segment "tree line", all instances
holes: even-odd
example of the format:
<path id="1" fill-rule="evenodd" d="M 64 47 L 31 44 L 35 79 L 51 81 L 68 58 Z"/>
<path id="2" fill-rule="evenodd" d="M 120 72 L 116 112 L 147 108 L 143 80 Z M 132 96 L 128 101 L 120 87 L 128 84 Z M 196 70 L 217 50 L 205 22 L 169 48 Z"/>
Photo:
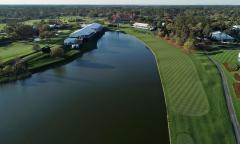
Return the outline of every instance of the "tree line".
<path id="1" fill-rule="evenodd" d="M 30 27 L 25 25 L 18 25 L 11 28 L 11 23 L 14 19 L 15 23 L 26 21 L 30 19 L 57 19 L 61 16 L 85 16 L 97 18 L 102 18 L 111 19 L 112 15 L 116 13 L 127 13 L 135 15 L 134 20 L 135 21 L 148 23 L 158 28 L 160 36 L 174 38 L 180 45 L 184 45 L 185 42 L 193 42 L 197 38 L 201 40 L 208 36 L 212 31 L 222 31 L 234 36 L 238 38 L 240 37 L 239 31 L 235 31 L 230 28 L 234 25 L 240 25 L 240 6 L 86 6 L 83 5 L 79 6 L 0 6 L 0 22 L 6 23 L 10 25 L 6 30 L 15 37 L 19 36 L 24 37 L 35 33 L 35 31 L 30 29 Z M 42 32 L 41 34 L 47 37 L 51 35 L 51 32 L 47 30 L 46 25 L 44 27 L 44 23 L 41 23 L 41 26 L 38 26 L 38 32 Z"/>

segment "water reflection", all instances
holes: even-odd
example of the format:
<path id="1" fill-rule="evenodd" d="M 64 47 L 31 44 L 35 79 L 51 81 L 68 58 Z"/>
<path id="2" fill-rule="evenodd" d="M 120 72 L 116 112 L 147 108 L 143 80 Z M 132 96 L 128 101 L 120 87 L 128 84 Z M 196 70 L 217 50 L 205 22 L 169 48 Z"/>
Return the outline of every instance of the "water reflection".
<path id="1" fill-rule="evenodd" d="M 110 65 L 104 64 L 99 63 L 86 60 L 83 60 L 79 59 L 78 59 L 76 64 L 75 62 L 75 66 L 83 67 L 87 68 L 100 69 L 114 69 L 115 67 Z"/>

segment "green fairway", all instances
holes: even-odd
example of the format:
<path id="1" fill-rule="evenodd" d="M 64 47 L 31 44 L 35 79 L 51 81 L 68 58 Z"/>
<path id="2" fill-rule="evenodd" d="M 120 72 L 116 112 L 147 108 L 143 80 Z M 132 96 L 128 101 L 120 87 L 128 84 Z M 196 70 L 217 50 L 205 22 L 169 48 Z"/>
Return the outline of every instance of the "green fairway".
<path id="1" fill-rule="evenodd" d="M 237 62 L 238 52 L 240 52 L 240 50 L 222 50 L 222 52 L 215 55 L 212 57 L 215 59 L 219 62 L 223 63 L 227 62 L 228 63 L 235 63 Z"/>
<path id="2" fill-rule="evenodd" d="M 136 37 L 141 40 L 151 49 L 155 56 L 158 66 L 163 86 L 167 108 L 171 143 L 174 144 L 212 144 L 216 143 L 221 144 L 231 144 L 235 143 L 234 135 L 227 110 L 222 88 L 220 76 L 212 63 L 208 60 L 206 56 L 200 53 L 195 53 L 188 55 L 183 52 L 179 49 L 156 37 L 150 33 L 139 32 L 129 28 L 123 28 L 122 30 Z"/>
<path id="3" fill-rule="evenodd" d="M 240 50 L 223 50 L 223 52 L 212 56 L 215 60 L 217 60 L 221 65 L 222 63 L 222 66 L 224 70 L 226 76 L 228 80 L 230 90 L 232 98 L 234 105 L 235 110 L 237 114 L 238 120 L 240 123 L 240 99 L 236 97 L 235 91 L 233 85 L 236 81 L 234 77 L 234 72 L 230 72 L 225 69 L 223 65 L 223 63 L 225 63 L 236 64 L 237 62 L 238 52 L 239 54 Z M 239 71 L 238 73 L 240 73 Z"/>
<path id="4" fill-rule="evenodd" d="M 13 43 L 8 45 L 2 46 L 0 46 L 0 61 L 3 62 L 19 57 L 23 56 L 32 52 L 34 51 L 32 49 L 33 45 L 31 43 L 27 42 L 15 42 Z"/>

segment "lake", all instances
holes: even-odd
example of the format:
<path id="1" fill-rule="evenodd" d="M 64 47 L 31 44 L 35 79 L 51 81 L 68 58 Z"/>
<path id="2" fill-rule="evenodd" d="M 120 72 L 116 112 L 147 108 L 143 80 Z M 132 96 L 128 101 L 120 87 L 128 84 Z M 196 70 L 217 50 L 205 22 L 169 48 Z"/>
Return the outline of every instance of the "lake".
<path id="1" fill-rule="evenodd" d="M 140 41 L 133 37 L 126 34 L 115 32 L 106 32 L 98 42 L 96 48 L 73 61 L 63 66 L 44 71 L 44 72 L 33 74 L 31 78 L 11 83 L 5 84 L 0 86 L 0 143 L 3 144 L 153 144 L 160 143 L 165 144 L 169 143 L 164 97 L 155 59 L 151 52 Z"/>

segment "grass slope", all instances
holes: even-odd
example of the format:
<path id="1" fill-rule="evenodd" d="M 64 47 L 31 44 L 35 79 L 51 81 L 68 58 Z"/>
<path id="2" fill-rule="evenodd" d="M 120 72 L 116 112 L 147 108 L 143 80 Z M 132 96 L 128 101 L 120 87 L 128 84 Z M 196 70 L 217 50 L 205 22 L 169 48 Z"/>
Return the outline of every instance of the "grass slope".
<path id="1" fill-rule="evenodd" d="M 238 121 L 240 122 L 240 99 L 236 97 L 235 91 L 233 85 L 236 81 L 234 77 L 234 73 L 231 73 L 225 69 L 226 68 L 222 65 L 223 68 L 226 76 L 228 80 L 229 86 L 229 87 L 231 94 L 235 110 L 237 114 Z M 218 54 L 211 56 L 216 60 L 221 64 L 226 63 L 232 64 L 236 64 L 237 62 L 238 53 L 240 52 L 240 51 L 236 49 L 237 50 L 223 50 L 222 53 L 218 53 Z"/>
<path id="2" fill-rule="evenodd" d="M 185 54 L 180 50 L 151 34 L 141 33 L 129 28 L 123 28 L 122 30 L 130 34 L 135 36 L 144 42 L 153 52 L 156 58 L 164 90 L 167 109 L 171 143 L 174 144 L 211 144 L 215 143 L 222 144 L 231 144 L 235 142 L 233 131 L 230 122 L 226 107 L 225 99 L 224 98 L 221 84 L 221 80 L 214 65 L 208 60 L 206 56 L 197 53 L 189 55 Z"/>
<path id="3" fill-rule="evenodd" d="M 5 46 L 0 46 L 0 61 L 3 62 L 19 57 L 20 57 L 33 52 L 32 47 L 34 46 L 31 43 L 27 42 L 15 42 L 10 44 L 9 44 Z"/>

